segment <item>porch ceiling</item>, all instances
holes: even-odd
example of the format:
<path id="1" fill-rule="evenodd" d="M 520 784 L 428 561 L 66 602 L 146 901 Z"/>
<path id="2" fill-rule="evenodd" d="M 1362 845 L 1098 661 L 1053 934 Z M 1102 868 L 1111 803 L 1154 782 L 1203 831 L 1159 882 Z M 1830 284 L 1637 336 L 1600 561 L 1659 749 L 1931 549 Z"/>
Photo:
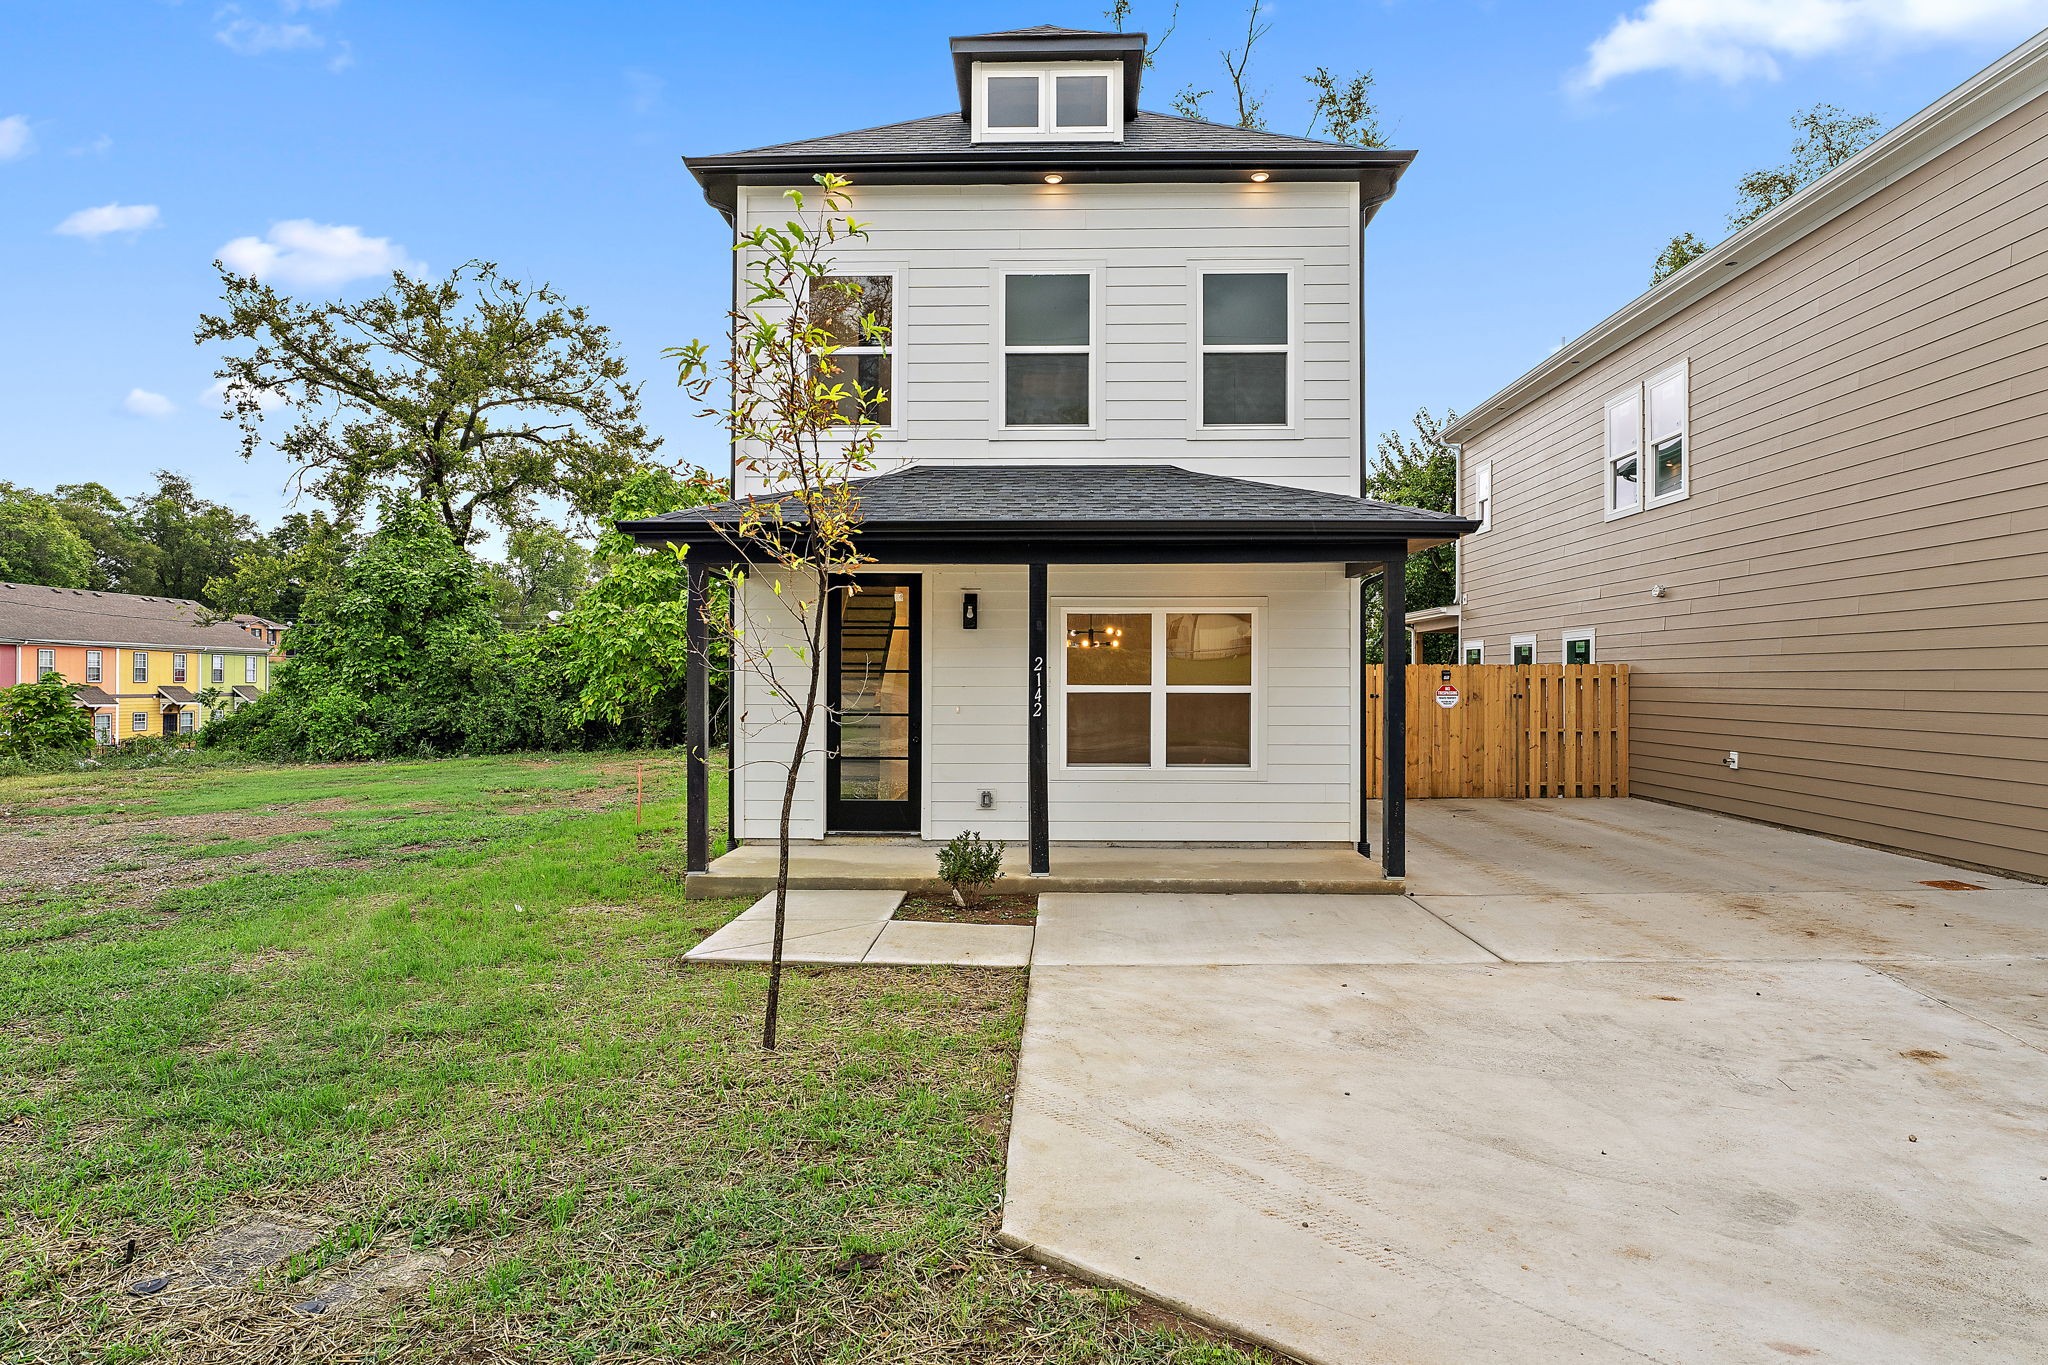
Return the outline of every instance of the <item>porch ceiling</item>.
<path id="1" fill-rule="evenodd" d="M 1477 528 L 1470 519 L 1367 499 L 1191 471 L 1170 465 L 1031 465 L 1023 466 L 917 466 L 853 481 L 860 504 L 862 551 L 881 561 L 973 563 L 1334 562 L 1397 557 Z M 687 544 L 700 563 L 727 564 L 740 560 L 731 537 L 751 502 L 731 501 L 618 524 L 642 545 Z M 785 518 L 800 529 L 800 512 L 783 495 L 764 495 L 752 503 L 781 499 Z"/>

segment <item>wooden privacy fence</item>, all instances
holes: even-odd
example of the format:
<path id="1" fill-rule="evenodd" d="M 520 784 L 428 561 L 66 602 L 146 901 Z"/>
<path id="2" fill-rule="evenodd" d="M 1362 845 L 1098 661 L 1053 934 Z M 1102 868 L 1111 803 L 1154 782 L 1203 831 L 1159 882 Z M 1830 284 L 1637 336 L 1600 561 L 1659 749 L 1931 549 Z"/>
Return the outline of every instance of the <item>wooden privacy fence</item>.
<path id="1" fill-rule="evenodd" d="M 1628 666 L 1623 664 L 1559 665 L 1413 665 L 1407 666 L 1407 793 L 1410 798 L 1624 797 L 1628 795 Z M 1384 665 L 1369 665 L 1367 717 L 1369 796 L 1381 795 Z M 1438 691 L 1447 684 L 1456 689 L 1456 705 L 1439 705 Z"/>

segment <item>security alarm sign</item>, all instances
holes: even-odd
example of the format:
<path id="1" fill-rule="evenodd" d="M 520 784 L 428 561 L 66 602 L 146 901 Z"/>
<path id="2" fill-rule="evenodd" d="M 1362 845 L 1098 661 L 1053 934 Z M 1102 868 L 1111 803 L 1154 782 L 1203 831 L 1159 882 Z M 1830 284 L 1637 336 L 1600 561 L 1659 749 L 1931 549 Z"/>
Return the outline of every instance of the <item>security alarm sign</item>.
<path id="1" fill-rule="evenodd" d="M 1455 707 L 1459 700 L 1459 692 L 1453 684 L 1445 682 L 1436 690 L 1435 699 L 1438 706 L 1447 710 Z"/>

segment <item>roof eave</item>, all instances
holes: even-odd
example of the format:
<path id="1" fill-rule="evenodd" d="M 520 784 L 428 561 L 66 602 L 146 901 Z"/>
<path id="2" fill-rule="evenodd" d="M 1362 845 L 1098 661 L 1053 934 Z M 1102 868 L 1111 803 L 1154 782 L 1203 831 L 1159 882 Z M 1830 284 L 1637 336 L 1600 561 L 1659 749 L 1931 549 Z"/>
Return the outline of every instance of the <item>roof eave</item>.
<path id="1" fill-rule="evenodd" d="M 1604 319 L 1460 417 L 1441 434 L 1446 442 L 1462 443 L 1543 396 L 1552 389 L 1766 261 L 2001 118 L 2048 90 L 2048 30 L 2043 31 L 1895 128 L 1867 148 Z"/>

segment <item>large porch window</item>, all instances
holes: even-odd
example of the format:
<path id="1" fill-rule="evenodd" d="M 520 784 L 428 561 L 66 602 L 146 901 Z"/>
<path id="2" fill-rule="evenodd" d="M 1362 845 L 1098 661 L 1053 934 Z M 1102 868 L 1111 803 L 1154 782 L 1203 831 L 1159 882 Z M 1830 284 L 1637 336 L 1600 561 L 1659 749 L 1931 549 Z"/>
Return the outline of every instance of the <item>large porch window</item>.
<path id="1" fill-rule="evenodd" d="M 1066 609 L 1062 614 L 1062 682 L 1064 705 L 1064 765 L 1070 768 L 1246 768 L 1253 767 L 1256 613 L 1252 607 Z"/>

